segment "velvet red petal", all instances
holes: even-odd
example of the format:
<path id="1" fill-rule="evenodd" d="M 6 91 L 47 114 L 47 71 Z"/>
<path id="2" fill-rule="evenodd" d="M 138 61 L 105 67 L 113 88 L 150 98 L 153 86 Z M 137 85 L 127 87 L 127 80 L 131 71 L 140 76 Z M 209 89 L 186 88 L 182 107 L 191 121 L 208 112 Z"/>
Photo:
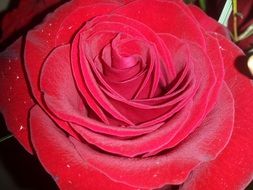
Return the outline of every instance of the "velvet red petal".
<path id="1" fill-rule="evenodd" d="M 87 111 L 85 107 L 85 102 L 83 102 L 77 91 L 72 75 L 70 63 L 70 45 L 63 45 L 65 46 L 60 46 L 53 50 L 48 57 L 45 62 L 41 74 L 41 81 L 40 79 L 41 88 L 45 102 L 50 109 L 54 112 L 60 112 L 66 115 L 73 115 L 77 114 L 80 117 L 87 117 Z M 57 113 L 54 114 L 58 115 Z"/>
<path id="2" fill-rule="evenodd" d="M 189 40 L 198 44 L 204 48 L 205 41 L 201 32 L 200 28 L 195 19 L 185 11 L 185 9 L 181 7 L 179 2 L 171 1 L 159 1 L 141 0 L 137 0 L 126 5 L 114 11 L 116 13 L 131 18 L 135 19 L 148 26 L 156 32 L 159 33 L 169 33 L 174 35 L 181 39 Z"/>
<path id="3" fill-rule="evenodd" d="M 42 110 L 39 106 L 35 106 L 31 111 L 30 116 L 30 123 L 32 142 L 35 148 L 38 157 L 45 168 L 52 176 L 58 185 L 62 190 L 85 190 L 83 189 L 92 190 L 100 190 L 105 188 L 109 190 L 134 190 L 134 188 L 129 187 L 120 183 L 112 181 L 112 180 L 93 167 L 88 163 L 80 157 L 79 153 L 75 149 L 75 148 L 68 138 L 66 134 L 58 128 L 52 120 Z"/>
<path id="4" fill-rule="evenodd" d="M 38 78 L 44 61 L 52 49 L 64 43 L 68 43 L 70 39 L 69 39 L 80 26 L 88 20 L 93 17 L 99 15 L 104 14 L 116 8 L 120 4 L 110 3 L 101 3 L 101 1 L 95 1 L 99 3 L 95 6 L 88 5 L 94 1 L 88 2 L 84 1 L 72 1 L 61 6 L 56 12 L 52 14 L 47 16 L 43 23 L 34 29 L 29 32 L 26 39 L 26 43 L 24 59 L 25 59 L 25 65 L 28 76 L 32 89 L 34 95 L 39 102 L 41 103 L 40 90 L 37 84 L 39 83 Z M 60 32 L 61 27 L 67 24 L 63 21 L 68 21 L 67 23 L 69 28 L 71 25 L 71 30 L 69 29 L 61 30 Z M 61 35 L 65 35 L 63 34 L 67 34 L 68 38 L 66 37 L 61 38 Z M 72 14 L 78 12 L 80 16 L 74 17 L 78 14 Z M 64 39 L 58 42 L 57 39 Z M 73 33 L 69 32 L 73 30 Z"/>
<path id="5" fill-rule="evenodd" d="M 210 190 L 223 189 L 244 189 L 250 182 L 253 178 L 253 153 L 252 149 L 253 145 L 253 138 L 252 140 L 253 128 L 252 126 L 253 120 L 252 114 L 253 104 L 252 98 L 253 94 L 253 88 L 252 83 L 249 79 L 238 72 L 235 67 L 236 62 L 235 58 L 237 57 L 244 56 L 240 49 L 239 49 L 221 36 L 217 36 L 220 44 L 223 49 L 222 54 L 224 60 L 226 72 L 225 79 L 233 95 L 235 102 L 235 124 L 232 136 L 227 146 L 224 150 L 214 161 L 201 165 L 193 172 L 191 177 L 185 183 L 181 188 L 185 190 L 191 189 L 194 190 L 205 189 L 207 186 Z"/>
<path id="6" fill-rule="evenodd" d="M 22 62 L 21 53 L 21 49 L 23 46 L 21 38 L 0 54 L 0 71 L 1 69 L 0 84 L 1 93 L 0 100 L 0 110 L 3 114 L 8 128 L 10 131 L 24 147 L 28 152 L 32 153 L 32 146 L 30 143 L 29 136 L 28 115 L 30 108 L 35 104 L 30 93 L 30 90 L 28 86 L 26 77 L 24 73 Z"/>
<path id="7" fill-rule="evenodd" d="M 167 184 L 180 184 L 184 181 L 192 169 L 202 162 L 208 161 L 215 158 L 221 150 L 223 150 L 230 138 L 233 127 L 234 116 L 233 107 L 233 98 L 227 86 L 224 84 L 220 94 L 219 99 L 214 110 L 208 115 L 200 127 L 196 129 L 194 133 L 179 146 L 175 149 L 163 154 L 147 158 L 133 158 L 119 157 L 99 152 L 91 148 L 84 142 L 80 142 L 71 137 L 71 140 L 83 159 L 102 172 L 106 175 L 115 180 L 133 186 L 145 188 L 157 188 Z M 224 117 L 220 117 L 221 114 Z"/>

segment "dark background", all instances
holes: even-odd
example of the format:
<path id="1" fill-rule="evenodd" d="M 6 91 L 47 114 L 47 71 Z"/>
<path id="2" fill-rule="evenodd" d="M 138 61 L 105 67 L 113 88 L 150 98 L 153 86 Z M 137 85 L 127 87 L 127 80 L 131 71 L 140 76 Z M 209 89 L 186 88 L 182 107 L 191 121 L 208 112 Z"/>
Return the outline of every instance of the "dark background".
<path id="1" fill-rule="evenodd" d="M 12 137 L 0 143 L 0 189 L 3 190 L 56 190 L 58 189 L 55 183 L 49 174 L 48 175 L 35 156 L 31 155 L 27 152 L 25 150 L 14 137 Z M 2 115 L 0 115 L 0 138 L 10 134 L 7 130 Z"/>

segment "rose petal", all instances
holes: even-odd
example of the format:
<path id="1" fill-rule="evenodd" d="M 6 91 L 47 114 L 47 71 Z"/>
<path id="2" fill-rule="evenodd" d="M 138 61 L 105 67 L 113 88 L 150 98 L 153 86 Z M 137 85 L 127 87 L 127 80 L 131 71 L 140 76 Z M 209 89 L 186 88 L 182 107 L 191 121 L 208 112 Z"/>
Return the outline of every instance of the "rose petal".
<path id="1" fill-rule="evenodd" d="M 155 125 L 159 125 L 159 129 L 152 132 L 136 138 L 132 139 L 119 139 L 112 136 L 104 135 L 106 134 L 95 133 L 83 127 L 79 126 L 72 126 L 77 132 L 79 134 L 88 142 L 93 145 L 98 147 L 107 152 L 117 154 L 122 156 L 133 157 L 147 153 L 157 149 L 162 145 L 169 141 L 173 136 L 174 131 L 182 125 L 183 125 L 185 121 L 189 116 L 191 109 L 192 104 L 188 104 L 190 105 L 186 107 L 173 117 L 167 122 L 165 124 L 161 123 Z"/>
<path id="2" fill-rule="evenodd" d="M 110 3 L 104 3 L 104 1 L 95 1 L 72 1 L 63 5 L 52 14 L 47 17 L 42 24 L 37 27 L 29 32 L 26 39 L 25 56 L 25 65 L 29 80 L 31 84 L 32 90 L 34 95 L 39 102 L 41 102 L 40 91 L 38 87 L 38 77 L 43 63 L 45 59 L 48 55 L 52 49 L 64 43 L 68 43 L 70 39 L 69 39 L 74 33 L 69 32 L 69 29 L 62 29 L 61 27 L 69 26 L 73 26 L 73 31 L 77 30 L 82 24 L 91 18 L 98 15 L 104 14 L 114 9 L 120 4 Z M 68 34 L 68 37 L 62 37 L 62 35 L 65 35 Z M 94 3 L 97 2 L 96 6 L 90 4 Z M 75 17 L 78 13 L 79 17 Z M 61 41 L 57 41 L 57 39 L 61 39 Z"/>
<path id="3" fill-rule="evenodd" d="M 80 142 L 72 138 L 71 139 L 82 158 L 90 164 L 111 178 L 117 181 L 121 181 L 123 183 L 143 188 L 157 188 L 167 184 L 180 184 L 185 180 L 191 170 L 200 163 L 214 159 L 226 145 L 230 138 L 233 127 L 234 116 L 233 107 L 233 98 L 227 86 L 224 84 L 215 108 L 206 118 L 201 127 L 198 128 L 191 136 L 175 149 L 161 155 L 145 158 L 131 158 L 119 157 L 99 152 L 91 148 L 84 142 Z M 220 117 L 221 114 L 224 117 Z"/>
<path id="4" fill-rule="evenodd" d="M 252 114 L 253 102 L 251 101 L 253 93 L 252 83 L 248 78 L 238 73 L 233 64 L 235 64 L 235 57 L 243 56 L 242 51 L 223 37 L 218 34 L 219 43 L 223 49 L 222 54 L 226 68 L 226 73 L 225 78 L 235 100 L 235 125 L 231 140 L 222 153 L 213 161 L 199 166 L 193 173 L 189 180 L 185 182 L 182 188 L 186 190 L 191 189 L 200 189 L 208 187 L 210 189 L 244 189 L 250 182 L 253 178 L 253 151 L 252 153 L 253 142 L 252 138 L 253 130 L 252 126 L 253 120 Z"/>
<path id="5" fill-rule="evenodd" d="M 76 89 L 70 66 L 70 45 L 65 45 L 55 48 L 50 54 L 47 58 L 43 66 L 42 71 L 40 82 L 42 93 L 43 91 L 43 96 L 47 105 L 55 111 L 63 112 L 63 113 L 71 115 L 72 114 L 77 114 L 87 118 L 87 111 L 85 107 L 85 103 L 83 102 Z"/>
<path id="6" fill-rule="evenodd" d="M 83 106 L 83 102 L 80 97 L 76 89 L 73 79 L 70 66 L 70 62 L 69 57 L 70 49 L 69 45 L 65 45 L 54 49 L 44 63 L 41 78 L 41 88 L 44 95 L 45 101 L 47 105 L 54 114 L 61 119 L 70 122 L 74 122 L 82 125 L 90 129 L 97 131 L 111 134 L 116 133 L 120 136 L 122 135 L 126 136 L 128 135 L 132 136 L 139 135 L 152 131 L 159 126 L 154 126 L 140 130 L 132 129 L 121 129 L 116 126 L 108 126 L 104 124 L 94 121 L 87 116 L 86 110 Z M 74 136 L 76 136 L 71 130 L 67 128 L 66 124 L 61 123 L 61 125 L 58 123 L 60 126 Z M 57 122 L 59 121 L 56 118 L 53 119 Z"/>
<path id="7" fill-rule="evenodd" d="M 0 71 L 1 69 L 0 84 L 1 93 L 0 100 L 0 109 L 4 116 L 5 120 L 7 126 L 10 131 L 24 147 L 27 151 L 31 153 L 33 152 L 29 137 L 29 127 L 27 122 L 28 118 L 28 113 L 31 108 L 34 104 L 34 102 L 30 93 L 30 90 L 27 83 L 27 79 L 24 73 L 22 62 L 21 53 L 21 48 L 23 47 L 22 38 L 20 38 L 4 51 L 0 55 Z"/>
<path id="8" fill-rule="evenodd" d="M 86 189 L 99 190 L 103 189 L 105 187 L 109 190 L 116 190 L 120 189 L 125 190 L 133 190 L 134 188 L 129 187 L 120 183 L 112 181 L 111 179 L 104 175 L 89 164 L 80 157 L 78 152 L 77 152 L 65 133 L 58 128 L 52 120 L 42 111 L 40 107 L 36 106 L 31 110 L 30 117 L 30 121 L 32 142 L 35 148 L 38 157 L 46 170 L 50 173 L 59 187 L 63 190 L 67 190 L 71 189 L 76 190 Z"/>
<path id="9" fill-rule="evenodd" d="M 114 12 L 118 14 L 123 15 L 135 19 L 148 26 L 152 29 L 157 33 L 169 33 L 174 35 L 181 39 L 184 39 L 192 41 L 198 44 L 204 48 L 205 42 L 202 34 L 196 20 L 191 17 L 185 10 L 182 6 L 186 6 L 182 2 L 178 1 L 177 2 L 173 1 L 158 1 L 142 0 L 138 0 L 140 1 L 135 1 L 126 5 L 121 7 Z"/>
<path id="10" fill-rule="evenodd" d="M 214 58 L 210 59 L 199 47 L 192 44 L 188 43 L 194 65 L 195 74 L 197 79 L 201 80 L 201 84 L 197 94 L 193 97 L 194 105 L 193 110 L 190 117 L 188 118 L 188 122 L 180 129 L 177 132 L 174 138 L 160 149 L 166 149 L 171 148 L 175 146 L 190 134 L 195 129 L 196 129 L 209 111 L 210 111 L 216 101 L 222 82 L 224 74 L 224 70 L 222 65 L 223 63 L 220 56 L 220 50 L 217 41 L 213 38 L 207 36 L 206 41 L 207 39 L 207 51 L 210 52 L 210 56 L 215 56 Z M 211 62 L 212 59 L 218 61 L 215 64 Z M 163 34 L 164 40 L 168 40 L 165 34 Z M 160 151 L 158 150 L 154 152 L 151 154 L 153 155 Z M 205 70 L 206 74 L 203 73 Z M 215 74 L 217 76 L 212 76 Z M 171 43 L 167 43 L 168 45 Z"/>

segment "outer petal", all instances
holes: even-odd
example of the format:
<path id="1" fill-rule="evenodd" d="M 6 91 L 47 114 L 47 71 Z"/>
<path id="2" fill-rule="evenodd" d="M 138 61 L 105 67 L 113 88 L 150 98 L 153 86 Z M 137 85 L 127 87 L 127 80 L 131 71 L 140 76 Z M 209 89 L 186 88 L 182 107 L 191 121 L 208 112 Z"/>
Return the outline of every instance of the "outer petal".
<path id="1" fill-rule="evenodd" d="M 43 112 L 39 106 L 35 106 L 31 111 L 30 121 L 31 129 L 31 135 L 33 144 L 37 154 L 41 162 L 49 173 L 51 174 L 58 185 L 62 190 L 100 190 L 105 188 L 108 190 L 133 190 L 134 188 L 129 187 L 125 185 L 115 182 L 111 181 L 111 179 L 104 175 L 99 171 L 94 168 L 84 160 L 80 156 L 64 132 L 60 130 L 48 116 Z"/>
<path id="2" fill-rule="evenodd" d="M 28 152 L 32 153 L 32 149 L 29 138 L 29 129 L 27 125 L 28 118 L 28 114 L 30 109 L 34 104 L 30 91 L 27 86 L 27 80 L 25 76 L 20 55 L 22 51 L 22 40 L 21 38 L 18 40 L 3 52 L 0 55 L 0 69 L 1 73 L 0 80 L 0 87 L 1 91 L 0 102 L 0 110 L 3 114 L 8 128 L 25 148 Z"/>
<path id="3" fill-rule="evenodd" d="M 159 33 L 169 33 L 174 35 L 180 38 L 180 39 L 184 39 L 192 41 L 198 44 L 204 48 L 205 42 L 199 26 L 196 20 L 192 16 L 185 8 L 183 2 L 166 0 L 168 1 L 160 1 L 142 0 L 138 0 L 121 7 L 114 12 L 116 13 L 131 18 L 135 19 L 148 26 L 156 32 Z M 185 30 L 187 27 L 187 31 Z"/>
<path id="4" fill-rule="evenodd" d="M 187 190 L 189 189 L 194 190 L 205 189 L 207 186 L 209 190 L 224 189 L 235 190 L 244 189 L 253 178 L 253 149 L 252 151 L 253 143 L 252 135 L 253 133 L 253 126 L 252 128 L 253 119 L 252 115 L 253 109 L 253 103 L 252 99 L 253 95 L 253 91 L 252 82 L 236 70 L 233 64 L 235 64 L 235 57 L 239 56 L 243 56 L 242 52 L 232 44 L 221 36 L 219 36 L 220 43 L 223 48 L 224 63 L 226 64 L 226 81 L 232 92 L 235 100 L 235 125 L 232 137 L 228 145 L 220 155 L 213 161 L 202 165 L 194 171 L 189 179 L 182 187 L 183 190 Z"/>
<path id="5" fill-rule="evenodd" d="M 191 11 L 195 17 L 196 19 L 204 29 L 208 31 L 215 32 L 219 33 L 227 37 L 227 38 L 231 38 L 229 36 L 229 30 L 210 17 L 207 16 L 201 9 L 196 6 L 192 5 L 189 5 L 189 7 Z"/>

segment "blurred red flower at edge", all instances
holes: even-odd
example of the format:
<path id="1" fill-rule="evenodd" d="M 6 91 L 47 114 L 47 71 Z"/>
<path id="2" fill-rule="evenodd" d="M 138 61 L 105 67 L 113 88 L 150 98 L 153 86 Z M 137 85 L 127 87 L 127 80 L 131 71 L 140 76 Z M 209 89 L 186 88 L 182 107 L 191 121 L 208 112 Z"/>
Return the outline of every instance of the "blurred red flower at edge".
<path id="1" fill-rule="evenodd" d="M 20 36 L 23 35 L 31 28 L 35 25 L 42 21 L 45 15 L 53 10 L 62 3 L 66 1 L 67 0 L 11 0 L 7 9 L 7 10 L 3 11 L 0 16 L 0 48 L 1 50 L 11 43 Z"/>

